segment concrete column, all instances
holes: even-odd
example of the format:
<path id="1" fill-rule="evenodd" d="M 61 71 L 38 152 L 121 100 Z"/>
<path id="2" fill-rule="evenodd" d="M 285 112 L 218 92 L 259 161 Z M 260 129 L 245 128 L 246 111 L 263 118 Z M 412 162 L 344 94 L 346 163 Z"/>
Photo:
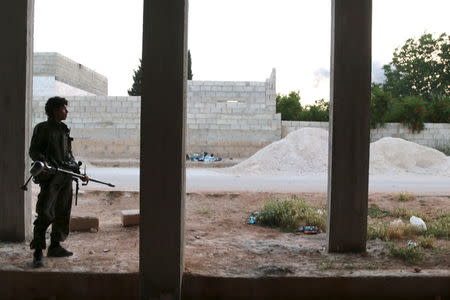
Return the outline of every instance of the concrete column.
<path id="1" fill-rule="evenodd" d="M 185 176 L 184 159 L 186 88 L 187 83 L 186 70 L 187 12 L 188 0 L 144 0 L 143 54 L 142 59 L 143 74 L 141 106 L 141 143 L 140 178 L 140 299 L 180 299 L 182 274 L 183 270 Z"/>
<path id="2" fill-rule="evenodd" d="M 356 252 L 365 251 L 366 246 L 369 156 L 369 112 L 371 80 L 371 26 L 372 0 L 332 0 L 331 92 L 330 102 L 329 143 L 328 204 L 328 252 Z"/>
<path id="3" fill-rule="evenodd" d="M 0 145 L 1 149 L 0 162 L 0 241 L 23 241 L 31 233 L 31 193 L 22 191 L 20 187 L 28 173 L 30 166 L 30 161 L 28 157 L 28 148 L 30 139 L 31 123 L 32 78 L 33 36 L 33 24 L 34 0 L 18 0 L 14 1 L 0 1 L 0 35 L 3 41 L 0 50 Z"/>

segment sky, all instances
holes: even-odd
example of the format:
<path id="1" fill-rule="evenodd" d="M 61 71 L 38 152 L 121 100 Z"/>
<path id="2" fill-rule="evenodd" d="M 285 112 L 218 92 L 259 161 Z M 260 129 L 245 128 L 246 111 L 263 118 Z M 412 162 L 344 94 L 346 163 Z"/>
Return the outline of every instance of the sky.
<path id="1" fill-rule="evenodd" d="M 331 26 L 331 0 L 189 0 L 188 47 L 191 51 L 193 80 L 242 81 L 264 81 L 270 74 L 273 67 L 277 71 L 277 92 L 283 94 L 300 90 L 302 104 L 310 104 L 320 98 L 329 99 L 329 81 Z M 127 95 L 127 90 L 131 87 L 133 71 L 138 67 L 142 49 L 142 14 L 143 0 L 35 0 L 34 52 L 58 52 L 108 77 L 110 96 Z M 394 49 L 403 45 L 408 38 L 416 38 L 426 32 L 435 34 L 450 33 L 450 0 L 373 0 L 372 51 L 373 81 L 379 82 L 383 80 L 381 66 L 390 62 Z"/>

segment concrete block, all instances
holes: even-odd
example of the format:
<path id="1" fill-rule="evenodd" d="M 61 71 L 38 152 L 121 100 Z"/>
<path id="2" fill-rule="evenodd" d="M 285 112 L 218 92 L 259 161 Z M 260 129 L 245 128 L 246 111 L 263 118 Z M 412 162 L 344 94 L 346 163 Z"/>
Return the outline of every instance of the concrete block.
<path id="1" fill-rule="evenodd" d="M 139 225 L 140 210 L 139 212 L 138 208 L 137 210 L 122 210 L 121 213 L 122 224 L 124 227 L 131 226 Z"/>
<path id="2" fill-rule="evenodd" d="M 92 215 L 72 215 L 70 221 L 70 231 L 91 231 L 91 229 L 94 229 L 98 231 L 99 227 L 99 219 L 96 217 Z"/>

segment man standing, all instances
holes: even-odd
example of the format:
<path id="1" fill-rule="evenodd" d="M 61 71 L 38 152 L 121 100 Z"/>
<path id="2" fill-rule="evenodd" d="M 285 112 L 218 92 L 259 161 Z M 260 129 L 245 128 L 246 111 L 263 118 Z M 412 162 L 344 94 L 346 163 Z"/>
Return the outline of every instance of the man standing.
<path id="1" fill-rule="evenodd" d="M 72 200 L 72 176 L 58 172 L 54 174 L 42 173 L 35 178 L 35 182 L 39 183 L 40 187 L 40 191 L 36 207 L 37 218 L 34 222 L 33 239 L 30 244 L 30 248 L 35 250 L 33 257 L 33 267 L 39 267 L 43 266 L 43 251 L 46 247 L 45 235 L 48 227 L 52 224 L 51 237 L 51 242 L 47 252 L 47 256 L 52 257 L 64 257 L 74 255 L 59 244 L 64 241 L 69 233 L 69 228 Z M 71 146 L 72 139 L 69 134 L 70 130 L 62 121 L 66 119 L 68 112 L 67 108 L 68 102 L 65 98 L 57 97 L 53 97 L 48 99 L 45 106 L 45 111 L 48 117 L 47 121 L 37 124 L 34 129 L 30 147 L 29 154 L 33 161 L 41 161 L 55 167 L 67 169 L 74 172 L 79 173 L 79 166 L 72 155 Z M 87 176 L 81 179 L 87 181 Z"/>

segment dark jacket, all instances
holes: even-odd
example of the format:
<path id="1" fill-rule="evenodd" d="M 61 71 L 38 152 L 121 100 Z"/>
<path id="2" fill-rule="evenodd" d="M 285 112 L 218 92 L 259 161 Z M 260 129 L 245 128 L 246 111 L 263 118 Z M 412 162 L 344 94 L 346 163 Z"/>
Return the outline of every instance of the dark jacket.
<path id="1" fill-rule="evenodd" d="M 29 151 L 29 155 L 33 161 L 37 160 L 46 162 L 53 166 L 71 169 L 73 171 L 77 171 L 78 165 L 73 156 L 71 148 L 71 141 L 73 140 L 70 136 L 70 129 L 64 123 L 55 121 L 55 120 L 49 118 L 47 121 L 37 124 L 34 129 Z"/>

